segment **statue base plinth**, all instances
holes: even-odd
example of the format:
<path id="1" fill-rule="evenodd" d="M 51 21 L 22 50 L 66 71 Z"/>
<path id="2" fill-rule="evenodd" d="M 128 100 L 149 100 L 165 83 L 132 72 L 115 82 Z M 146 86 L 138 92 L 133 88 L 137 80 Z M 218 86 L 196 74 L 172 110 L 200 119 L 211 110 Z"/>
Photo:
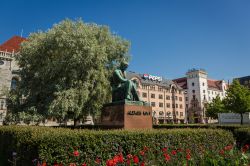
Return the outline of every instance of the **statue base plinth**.
<path id="1" fill-rule="evenodd" d="M 111 126 L 119 128 L 130 129 L 152 129 L 152 107 L 149 106 L 144 103 L 143 105 L 142 102 L 137 102 L 123 101 L 121 102 L 117 102 L 106 104 L 103 109 L 101 117 L 101 124 L 107 126 Z"/>

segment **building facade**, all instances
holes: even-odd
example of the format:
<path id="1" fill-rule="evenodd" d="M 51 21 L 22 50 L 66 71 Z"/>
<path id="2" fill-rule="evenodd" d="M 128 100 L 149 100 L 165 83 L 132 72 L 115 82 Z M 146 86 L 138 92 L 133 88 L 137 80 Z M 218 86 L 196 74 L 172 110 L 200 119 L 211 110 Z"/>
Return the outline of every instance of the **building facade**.
<path id="1" fill-rule="evenodd" d="M 226 84 L 224 80 L 213 80 L 208 78 L 208 75 L 206 71 L 202 69 L 191 69 L 193 70 L 189 70 L 186 74 L 186 77 L 180 78 L 173 80 L 175 82 L 181 87 L 185 90 L 185 106 L 187 110 L 187 122 L 192 123 L 208 123 L 208 119 L 205 114 L 206 109 L 204 108 L 207 103 L 213 101 L 211 100 L 217 96 L 218 96 L 222 99 L 225 97 L 226 93 L 226 89 L 228 88 L 228 84 Z"/>
<path id="2" fill-rule="evenodd" d="M 250 89 L 250 76 L 244 76 L 246 77 L 234 78 L 238 80 L 239 80 L 240 84 Z"/>
<path id="3" fill-rule="evenodd" d="M 140 74 L 132 72 L 128 72 L 127 74 L 127 78 L 132 80 L 136 80 L 137 84 L 138 82 L 138 88 L 137 86 L 139 96 L 142 101 L 148 102 L 152 106 L 154 122 L 155 124 L 170 123 L 184 123 L 185 121 L 185 107 L 184 90 L 177 84 L 170 80 L 164 79 L 162 77 L 154 76 L 147 74 Z"/>
<path id="4" fill-rule="evenodd" d="M 15 88 L 16 84 L 18 80 L 18 76 L 17 75 L 19 68 L 16 63 L 15 58 L 18 54 L 21 42 L 25 40 L 24 38 L 17 36 L 12 37 L 12 38 L 0 45 L 0 124 L 2 124 L 7 111 L 7 109 L 5 91 L 11 88 Z"/>

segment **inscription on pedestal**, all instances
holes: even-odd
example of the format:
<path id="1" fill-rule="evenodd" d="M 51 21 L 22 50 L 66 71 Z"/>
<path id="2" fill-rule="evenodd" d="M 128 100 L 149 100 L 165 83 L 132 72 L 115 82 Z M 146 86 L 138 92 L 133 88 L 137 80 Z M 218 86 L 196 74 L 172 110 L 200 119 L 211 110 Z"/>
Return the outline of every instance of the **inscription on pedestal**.
<path id="1" fill-rule="evenodd" d="M 120 126 L 125 129 L 152 129 L 152 107 L 148 106 L 135 105 L 131 105 L 121 104 L 123 105 L 106 106 L 103 111 L 102 114 L 102 123 L 103 125 Z"/>

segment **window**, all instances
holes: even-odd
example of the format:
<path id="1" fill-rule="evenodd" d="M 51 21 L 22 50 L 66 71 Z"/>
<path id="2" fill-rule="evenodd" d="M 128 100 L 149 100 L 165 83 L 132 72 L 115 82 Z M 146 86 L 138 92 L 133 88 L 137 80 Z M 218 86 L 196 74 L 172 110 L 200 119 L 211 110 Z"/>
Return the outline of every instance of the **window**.
<path id="1" fill-rule="evenodd" d="M 178 100 L 178 98 L 179 97 L 175 96 L 175 100 Z"/>
<path id="2" fill-rule="evenodd" d="M 150 86 L 151 91 L 152 90 L 155 90 L 155 86 Z"/>
<path id="3" fill-rule="evenodd" d="M 160 110 L 159 115 L 163 116 L 165 114 L 163 113 L 165 112 L 161 111 Z"/>
<path id="4" fill-rule="evenodd" d="M 0 60 L 0 65 L 4 65 L 4 61 Z"/>
<path id="5" fill-rule="evenodd" d="M 159 94 L 159 99 L 163 99 L 163 95 L 161 94 Z"/>
<path id="6" fill-rule="evenodd" d="M 172 104 L 172 108 L 175 108 L 175 104 Z"/>
<path id="7" fill-rule="evenodd" d="M 204 94 L 203 99 L 206 100 L 206 95 L 205 96 Z"/>
<path id="8" fill-rule="evenodd" d="M 158 89 L 159 91 L 163 91 L 163 88 L 159 86 Z"/>
<path id="9" fill-rule="evenodd" d="M 193 81 L 192 84 L 193 87 L 195 85 Z"/>
<path id="10" fill-rule="evenodd" d="M 182 117 L 183 116 L 183 112 L 180 112 L 180 116 Z"/>
<path id="11" fill-rule="evenodd" d="M 188 97 L 186 97 L 185 100 L 188 101 Z"/>
<path id="12" fill-rule="evenodd" d="M 176 108 L 178 108 L 178 104 L 176 104 Z"/>
<path id="13" fill-rule="evenodd" d="M 196 98 L 195 94 L 194 96 L 193 94 L 193 100 L 197 99 Z"/>
<path id="14" fill-rule="evenodd" d="M 147 98 L 147 93 L 143 92 L 142 94 L 143 98 Z"/>
<path id="15" fill-rule="evenodd" d="M 195 90 L 192 90 L 193 93 L 195 93 Z"/>
<path id="16" fill-rule="evenodd" d="M 167 108 L 170 108 L 170 103 L 167 103 L 166 107 L 167 105 Z"/>
<path id="17" fill-rule="evenodd" d="M 182 103 L 181 105 L 180 103 L 180 109 L 184 108 L 183 107 Z"/>
<path id="18" fill-rule="evenodd" d="M 171 97 L 173 101 L 175 99 L 173 95 L 172 97 Z"/>
<path id="19" fill-rule="evenodd" d="M 1 110 L 5 109 L 4 108 L 4 100 L 1 100 L 0 107 Z"/>
<path id="20" fill-rule="evenodd" d="M 207 91 L 203 90 L 203 94 L 204 93 Z"/>
<path id="21" fill-rule="evenodd" d="M 155 102 L 151 102 L 151 106 L 154 107 L 155 107 Z"/>
<path id="22" fill-rule="evenodd" d="M 176 116 L 178 116 L 178 111 L 176 111 Z"/>
<path id="23" fill-rule="evenodd" d="M 16 89 L 17 83 L 17 79 L 16 78 L 12 78 L 11 85 L 11 89 Z"/>
<path id="24" fill-rule="evenodd" d="M 188 104 L 186 104 L 186 108 L 188 108 Z"/>
<path id="25" fill-rule="evenodd" d="M 203 81 L 202 85 L 205 86 L 205 83 Z"/>
<path id="26" fill-rule="evenodd" d="M 159 105 L 159 107 L 163 107 L 163 103 L 160 102 Z"/>
<path id="27" fill-rule="evenodd" d="M 155 98 L 155 94 L 151 94 L 151 98 Z"/>
<path id="28" fill-rule="evenodd" d="M 167 95 L 166 98 L 166 100 L 170 100 L 170 96 Z"/>
<path id="29" fill-rule="evenodd" d="M 182 101 L 182 97 L 179 97 L 179 101 Z"/>

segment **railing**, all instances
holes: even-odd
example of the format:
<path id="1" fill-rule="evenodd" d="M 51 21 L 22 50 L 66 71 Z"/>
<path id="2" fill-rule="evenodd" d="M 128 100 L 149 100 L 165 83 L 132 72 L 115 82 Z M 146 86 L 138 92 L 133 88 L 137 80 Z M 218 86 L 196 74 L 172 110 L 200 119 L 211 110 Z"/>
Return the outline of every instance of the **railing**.
<path id="1" fill-rule="evenodd" d="M 7 59 L 8 59 L 12 60 L 14 57 L 15 53 L 14 52 L 10 53 L 12 52 L 3 51 L 0 51 L 0 58 Z"/>

